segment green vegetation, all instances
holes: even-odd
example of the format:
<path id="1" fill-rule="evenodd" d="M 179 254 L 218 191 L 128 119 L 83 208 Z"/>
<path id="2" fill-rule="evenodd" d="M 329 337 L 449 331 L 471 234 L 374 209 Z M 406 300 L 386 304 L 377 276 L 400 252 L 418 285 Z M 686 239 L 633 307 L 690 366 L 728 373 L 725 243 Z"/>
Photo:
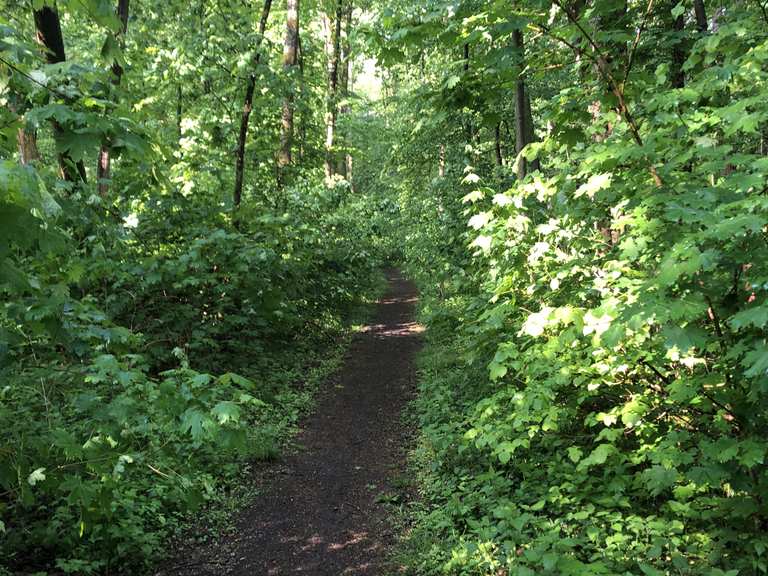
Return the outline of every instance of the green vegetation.
<path id="1" fill-rule="evenodd" d="M 337 0 L 134 2 L 123 0 L 0 0 L 0 572 L 136 573 L 151 566 L 167 538 L 204 505 L 213 506 L 250 461 L 275 458 L 314 387 L 335 364 L 356 309 L 377 291 L 382 263 L 398 259 L 420 286 L 422 318 L 428 329 L 415 410 L 421 433 L 412 466 L 422 498 L 402 521 L 410 528 L 397 556 L 411 575 L 658 575 L 757 576 L 768 572 L 768 11 L 764 0 L 361 1 Z"/>
<path id="2" fill-rule="evenodd" d="M 423 317 L 430 329 L 417 408 L 423 432 L 415 460 L 423 492 L 422 511 L 404 551 L 414 574 L 700 575 L 756 575 L 768 572 L 768 536 L 766 286 L 768 78 L 768 19 L 760 2 L 554 2 L 430 4 L 428 11 L 409 4 L 389 13 L 390 52 L 409 63 L 399 65 L 401 98 L 389 104 L 397 172 L 391 183 L 400 200 L 406 261 L 422 289 Z"/>
<path id="3" fill-rule="evenodd" d="M 300 123 L 293 148 L 306 156 L 278 186 L 275 176 L 283 87 L 279 57 L 270 45 L 257 69 L 250 67 L 256 38 L 246 6 L 226 14 L 225 3 L 185 6 L 126 2 L 0 2 L 0 295 L 0 571 L 49 571 L 79 574 L 137 572 L 151 565 L 167 539 L 195 510 L 213 505 L 232 487 L 246 462 L 275 458 L 323 377 L 338 366 L 351 323 L 358 321 L 360 305 L 375 295 L 382 283 L 378 269 L 387 249 L 372 231 L 380 219 L 369 199 L 351 194 L 349 180 L 333 176 L 325 183 L 320 162 L 324 144 L 324 95 L 308 85 L 295 102 Z M 251 118 L 241 198 L 234 196 L 241 96 L 251 78 L 263 85 L 252 104 L 270 112 Z M 314 36 L 306 36 L 305 51 L 314 51 L 304 73 L 323 74 Z M 282 35 L 285 15 L 278 12 L 271 33 Z M 226 29 L 240 18 L 244 33 Z"/>

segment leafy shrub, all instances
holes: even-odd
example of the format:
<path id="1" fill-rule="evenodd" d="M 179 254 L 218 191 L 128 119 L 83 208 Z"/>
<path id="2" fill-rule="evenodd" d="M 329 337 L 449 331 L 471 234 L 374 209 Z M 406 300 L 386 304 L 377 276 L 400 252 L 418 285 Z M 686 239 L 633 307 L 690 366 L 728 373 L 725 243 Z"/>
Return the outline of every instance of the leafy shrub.
<path id="1" fill-rule="evenodd" d="M 755 141 L 755 126 L 766 118 L 764 65 L 768 48 L 755 15 L 730 10 L 718 27 L 692 47 L 685 88 L 665 89 L 666 75 L 637 74 L 632 86 L 645 144 L 640 146 L 618 114 L 608 134 L 600 122 L 585 127 L 570 106 L 585 110 L 594 96 L 566 86 L 541 106 L 543 116 L 557 126 L 578 126 L 584 133 L 573 144 L 554 131 L 524 152 L 544 159 L 547 168 L 500 188 L 498 175 L 468 172 L 462 214 L 458 198 L 440 213 L 433 197 L 406 199 L 402 208 L 408 217 L 422 221 L 451 217 L 469 221 L 468 231 L 454 234 L 472 256 L 471 263 L 444 250 L 450 239 L 414 226 L 407 254 L 415 272 L 431 262 L 430 273 L 419 274 L 432 341 L 422 372 L 420 409 L 428 510 L 420 519 L 413 562 L 419 574 L 664 574 L 747 575 L 767 572 L 766 503 L 768 440 L 766 326 L 766 159 Z M 441 270 L 462 269 L 438 284 Z M 662 183 L 656 186 L 649 163 Z"/>

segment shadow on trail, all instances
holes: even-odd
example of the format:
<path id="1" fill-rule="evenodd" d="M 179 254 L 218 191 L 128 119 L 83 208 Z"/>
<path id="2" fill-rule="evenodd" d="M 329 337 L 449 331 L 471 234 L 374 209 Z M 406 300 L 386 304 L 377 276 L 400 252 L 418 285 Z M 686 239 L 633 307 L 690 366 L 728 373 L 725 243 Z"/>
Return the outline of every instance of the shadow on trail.
<path id="1" fill-rule="evenodd" d="M 389 290 L 377 305 L 375 317 L 353 340 L 342 368 L 327 384 L 320 397 L 314 414 L 307 419 L 297 439 L 302 449 L 269 468 L 263 479 L 265 492 L 240 514 L 235 530 L 211 546 L 191 551 L 173 566 L 158 572 L 158 576 L 217 575 L 276 575 L 306 574 L 327 576 L 380 574 L 384 564 L 386 550 L 395 540 L 379 497 L 391 490 L 387 480 L 403 465 L 405 437 L 400 414 L 412 393 L 415 381 L 414 356 L 420 345 L 420 334 L 424 329 L 414 321 L 417 294 L 415 287 L 396 271 L 389 271 Z"/>

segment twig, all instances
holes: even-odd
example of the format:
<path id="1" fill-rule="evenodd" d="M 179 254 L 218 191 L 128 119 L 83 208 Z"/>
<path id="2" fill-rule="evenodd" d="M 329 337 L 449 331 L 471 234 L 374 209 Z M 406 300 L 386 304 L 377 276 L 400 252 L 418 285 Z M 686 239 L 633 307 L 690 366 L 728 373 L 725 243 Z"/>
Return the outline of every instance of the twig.
<path id="1" fill-rule="evenodd" d="M 648 18 L 652 10 L 654 0 L 649 0 L 646 11 L 644 15 L 640 26 L 637 30 L 629 55 L 622 85 L 626 84 L 634 61 L 634 58 L 641 35 L 645 29 Z"/>

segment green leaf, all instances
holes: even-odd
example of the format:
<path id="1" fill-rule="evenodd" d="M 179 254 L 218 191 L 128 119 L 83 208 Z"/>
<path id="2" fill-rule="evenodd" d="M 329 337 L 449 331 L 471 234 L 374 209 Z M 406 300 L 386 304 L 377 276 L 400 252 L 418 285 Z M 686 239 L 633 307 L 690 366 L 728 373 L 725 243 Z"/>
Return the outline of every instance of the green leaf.
<path id="1" fill-rule="evenodd" d="M 207 420 L 207 416 L 195 408 L 188 408 L 182 416 L 181 426 L 182 432 L 189 432 L 194 440 L 197 441 L 202 438 L 204 424 Z"/>
<path id="2" fill-rule="evenodd" d="M 36 469 L 28 475 L 27 481 L 30 486 L 35 486 L 39 482 L 46 480 L 46 476 L 44 473 L 46 469 L 45 467 L 41 467 Z"/>
<path id="3" fill-rule="evenodd" d="M 578 198 L 586 194 L 590 199 L 594 198 L 595 194 L 599 191 L 610 187 L 612 180 L 612 175 L 609 173 L 604 173 L 591 176 L 586 183 L 581 185 L 575 192 L 574 197 Z"/>
<path id="4" fill-rule="evenodd" d="M 655 465 L 643 473 L 646 484 L 653 496 L 656 496 L 674 485 L 677 479 L 677 470 L 673 468 L 669 468 L 659 465 Z"/>
<path id="5" fill-rule="evenodd" d="M 581 461 L 578 466 L 579 469 L 585 469 L 595 465 L 601 465 L 605 463 L 610 455 L 616 453 L 616 448 L 611 444 L 604 443 L 599 445 L 591 452 L 589 456 Z"/>
<path id="6" fill-rule="evenodd" d="M 238 422 L 240 418 L 241 410 L 239 406 L 235 403 L 230 401 L 222 401 L 215 405 L 211 412 L 218 420 L 220 424 L 225 424 L 228 422 Z"/>
<path id="7" fill-rule="evenodd" d="M 764 305 L 750 307 L 735 314 L 729 321 L 730 326 L 734 329 L 737 330 L 748 327 L 763 328 L 768 324 L 768 305 L 762 304 Z"/>

